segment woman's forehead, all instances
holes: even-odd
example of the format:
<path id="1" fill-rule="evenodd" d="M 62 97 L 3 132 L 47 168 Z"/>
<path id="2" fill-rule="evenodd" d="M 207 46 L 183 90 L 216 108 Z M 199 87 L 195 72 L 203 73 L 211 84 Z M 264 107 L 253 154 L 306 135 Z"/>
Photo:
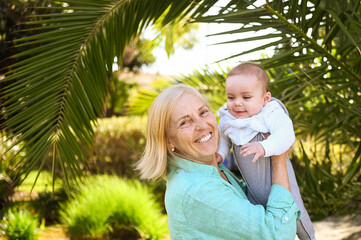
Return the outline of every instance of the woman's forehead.
<path id="1" fill-rule="evenodd" d="M 204 106 L 208 106 L 204 99 L 194 94 L 188 93 L 184 93 L 178 100 L 174 106 L 172 110 L 173 114 L 171 115 L 180 117 L 179 116 L 191 114 L 193 112 L 198 112 L 200 108 Z"/>

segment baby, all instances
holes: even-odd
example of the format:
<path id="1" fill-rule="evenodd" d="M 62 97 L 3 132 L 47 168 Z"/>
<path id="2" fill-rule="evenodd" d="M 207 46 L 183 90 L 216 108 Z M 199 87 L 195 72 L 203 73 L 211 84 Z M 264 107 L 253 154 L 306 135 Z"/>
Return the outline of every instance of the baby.
<path id="1" fill-rule="evenodd" d="M 248 198 L 254 204 L 262 204 L 265 208 L 272 183 L 271 156 L 283 153 L 289 149 L 295 141 L 295 136 L 292 121 L 289 117 L 287 110 L 281 101 L 272 97 L 269 91 L 269 77 L 262 67 L 256 64 L 250 63 L 242 63 L 231 70 L 226 78 L 227 106 L 220 108 L 219 113 L 221 118 L 219 124 L 220 136 L 220 145 L 217 157 L 223 160 L 228 156 L 231 148 L 233 149 L 234 158 L 241 173 L 248 186 Z M 287 167 L 291 188 L 291 193 L 297 205 L 301 211 L 301 216 L 297 223 L 297 234 L 300 240 L 309 239 L 315 239 L 312 223 L 302 201 L 292 165 L 289 159 L 287 159 Z M 263 135 L 270 132 L 270 134 L 267 139 Z"/>

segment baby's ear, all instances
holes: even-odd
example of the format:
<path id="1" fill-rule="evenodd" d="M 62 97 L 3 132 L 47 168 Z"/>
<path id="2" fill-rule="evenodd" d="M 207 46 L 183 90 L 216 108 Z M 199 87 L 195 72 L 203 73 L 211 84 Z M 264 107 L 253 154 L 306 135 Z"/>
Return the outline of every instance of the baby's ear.
<path id="1" fill-rule="evenodd" d="M 264 98 L 264 106 L 271 101 L 272 95 L 271 97 L 271 92 L 268 91 L 265 95 Z"/>

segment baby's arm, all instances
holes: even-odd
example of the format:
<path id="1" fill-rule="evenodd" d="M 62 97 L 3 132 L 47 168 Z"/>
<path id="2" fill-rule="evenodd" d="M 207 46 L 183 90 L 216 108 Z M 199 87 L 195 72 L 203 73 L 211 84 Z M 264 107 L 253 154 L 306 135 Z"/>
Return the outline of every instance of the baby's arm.
<path id="1" fill-rule="evenodd" d="M 254 158 L 253 158 L 252 162 L 256 162 L 258 158 L 263 157 L 265 154 L 265 150 L 260 142 L 250 142 L 252 143 L 248 143 L 242 146 L 241 147 L 241 154 L 246 157 L 252 154 L 254 154 Z"/>
<path id="2" fill-rule="evenodd" d="M 281 154 L 286 151 L 292 146 L 295 141 L 295 137 L 292 120 L 288 116 L 283 109 L 278 109 L 268 114 L 264 120 L 271 134 L 266 140 L 260 142 L 263 147 L 265 151 L 265 157 Z"/>
<path id="3" fill-rule="evenodd" d="M 222 163 L 226 158 L 229 154 L 231 147 L 231 141 L 229 137 L 225 135 L 223 131 L 222 132 L 222 127 L 224 123 L 225 122 L 223 118 L 221 118 L 218 126 L 219 130 L 219 134 L 220 138 L 218 151 L 217 151 L 216 155 L 217 161 L 218 163 Z"/>

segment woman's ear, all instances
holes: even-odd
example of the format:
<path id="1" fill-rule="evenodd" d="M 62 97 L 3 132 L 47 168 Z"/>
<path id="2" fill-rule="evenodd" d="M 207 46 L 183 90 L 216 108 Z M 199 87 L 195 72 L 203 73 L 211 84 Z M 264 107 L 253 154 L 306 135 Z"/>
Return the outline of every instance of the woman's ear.
<path id="1" fill-rule="evenodd" d="M 268 91 L 268 93 L 267 91 L 264 97 L 264 106 L 271 101 L 272 95 L 271 97 L 271 92 Z"/>
<path id="2" fill-rule="evenodd" d="M 175 149 L 174 145 L 172 143 L 168 142 L 168 149 L 172 149 L 170 150 Z"/>

